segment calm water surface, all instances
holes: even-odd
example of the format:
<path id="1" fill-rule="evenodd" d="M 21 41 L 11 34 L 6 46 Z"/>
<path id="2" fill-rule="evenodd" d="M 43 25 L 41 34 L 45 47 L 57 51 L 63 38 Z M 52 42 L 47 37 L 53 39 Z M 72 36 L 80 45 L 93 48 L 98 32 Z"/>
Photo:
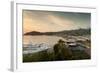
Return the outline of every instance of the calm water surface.
<path id="1" fill-rule="evenodd" d="M 57 43 L 57 40 L 58 42 L 60 38 L 61 39 L 65 41 L 65 39 L 61 37 L 53 36 L 48 36 L 44 35 L 38 36 L 32 36 L 26 35 L 28 36 L 24 36 L 23 39 L 23 44 L 29 44 L 30 42 L 34 44 L 39 44 L 44 43 L 51 46 Z"/>

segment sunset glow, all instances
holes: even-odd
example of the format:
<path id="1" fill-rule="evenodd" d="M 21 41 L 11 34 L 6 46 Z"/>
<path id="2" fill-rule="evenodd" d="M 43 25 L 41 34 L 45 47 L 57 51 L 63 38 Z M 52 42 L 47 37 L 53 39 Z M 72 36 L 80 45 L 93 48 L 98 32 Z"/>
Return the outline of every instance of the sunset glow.
<path id="1" fill-rule="evenodd" d="M 61 12 L 57 12 L 43 11 L 26 10 L 23 10 L 23 25 L 24 33 L 32 31 L 47 32 L 52 32 L 66 30 L 70 30 L 82 28 L 90 28 L 90 14 L 88 13 L 75 13 Z"/>

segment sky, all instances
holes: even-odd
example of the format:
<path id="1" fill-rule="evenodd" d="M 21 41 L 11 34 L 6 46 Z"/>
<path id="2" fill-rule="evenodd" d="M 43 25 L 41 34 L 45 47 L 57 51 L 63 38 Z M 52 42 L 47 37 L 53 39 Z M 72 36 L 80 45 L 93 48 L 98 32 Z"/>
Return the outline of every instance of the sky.
<path id="1" fill-rule="evenodd" d="M 89 13 L 85 13 L 69 12 L 65 12 L 51 11 L 47 11 L 31 10 L 23 10 L 23 29 L 24 33 L 31 32 L 31 31 L 46 32 L 54 32 L 66 30 L 73 30 L 83 28 L 87 29 L 85 28 L 90 28 L 91 20 L 91 14 Z"/>

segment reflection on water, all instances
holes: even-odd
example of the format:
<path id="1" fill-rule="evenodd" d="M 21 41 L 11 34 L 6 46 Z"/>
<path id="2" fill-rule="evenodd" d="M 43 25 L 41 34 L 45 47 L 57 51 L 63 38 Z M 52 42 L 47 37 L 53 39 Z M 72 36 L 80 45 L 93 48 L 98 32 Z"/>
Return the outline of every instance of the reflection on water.
<path id="1" fill-rule="evenodd" d="M 31 42 L 34 44 L 39 44 L 44 43 L 50 46 L 52 46 L 56 43 L 57 43 L 58 40 L 61 39 L 65 41 L 65 39 L 61 37 L 53 36 L 39 35 L 41 36 L 26 36 L 22 37 L 25 38 L 23 40 L 23 44 L 29 44 Z"/>

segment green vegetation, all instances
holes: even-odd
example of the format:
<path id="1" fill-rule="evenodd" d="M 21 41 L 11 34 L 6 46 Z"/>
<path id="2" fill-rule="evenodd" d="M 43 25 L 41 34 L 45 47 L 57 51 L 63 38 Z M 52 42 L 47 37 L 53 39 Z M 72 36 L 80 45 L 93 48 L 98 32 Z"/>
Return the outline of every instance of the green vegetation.
<path id="1" fill-rule="evenodd" d="M 71 54 L 73 54 L 71 58 L 73 60 L 79 60 L 86 59 L 90 59 L 90 56 L 86 53 L 84 52 L 86 51 L 75 50 L 71 52 L 74 52 Z"/>
<path id="2" fill-rule="evenodd" d="M 47 61 L 48 59 L 47 60 L 48 56 L 46 49 L 45 51 L 37 52 L 39 53 L 28 54 L 24 54 L 23 57 L 23 62 L 30 62 L 43 61 Z"/>
<path id="3" fill-rule="evenodd" d="M 64 41 L 60 39 L 57 44 L 55 44 L 53 48 L 55 50 L 50 53 L 49 54 L 48 50 L 41 51 L 36 53 L 30 54 L 23 54 L 23 62 L 33 62 L 46 61 L 55 61 L 68 60 L 79 60 L 86 59 L 90 59 L 90 55 L 89 55 L 83 50 L 74 50 L 68 49 L 71 47 L 67 45 L 66 45 Z"/>

